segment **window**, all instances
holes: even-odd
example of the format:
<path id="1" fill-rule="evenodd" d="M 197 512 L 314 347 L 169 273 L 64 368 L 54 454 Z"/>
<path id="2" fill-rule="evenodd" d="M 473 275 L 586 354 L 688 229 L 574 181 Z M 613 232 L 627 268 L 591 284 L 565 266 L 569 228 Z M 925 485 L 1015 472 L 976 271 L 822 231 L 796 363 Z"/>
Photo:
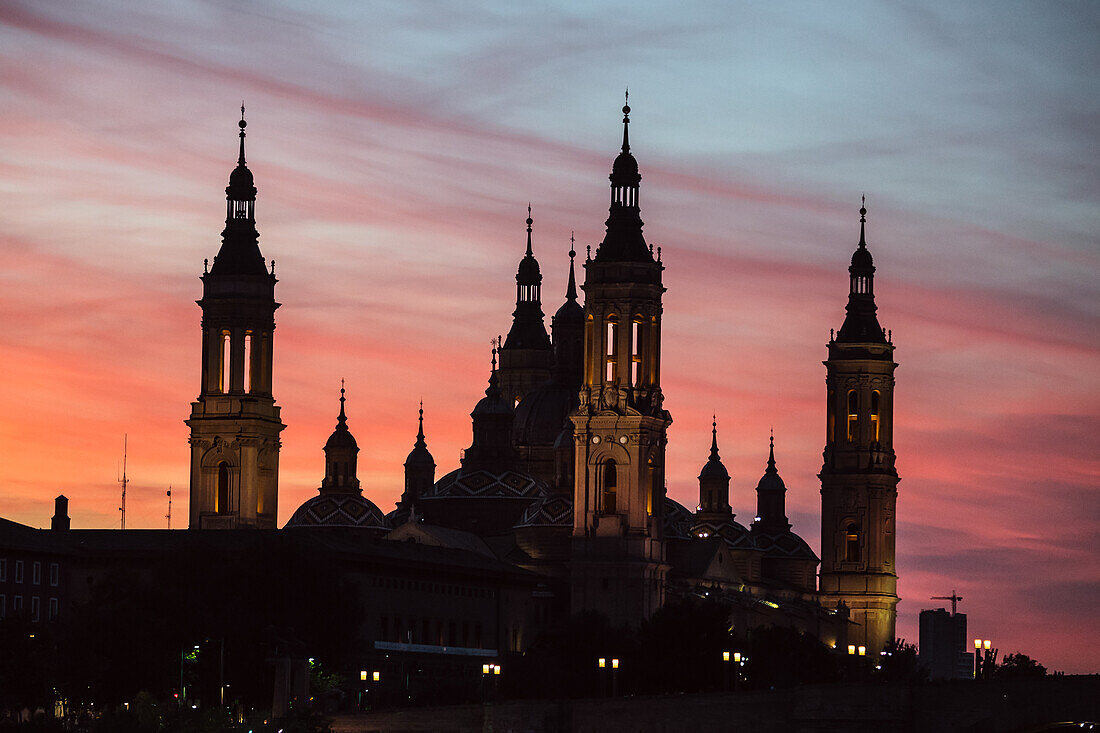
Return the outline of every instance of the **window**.
<path id="1" fill-rule="evenodd" d="M 23 582 L 24 576 L 24 562 L 21 560 L 17 560 L 15 563 L 14 582 L 18 584 Z"/>
<path id="2" fill-rule="evenodd" d="M 21 595 L 13 596 L 13 604 L 12 609 L 13 613 L 18 614 L 22 611 L 23 607 L 23 598 Z"/>
<path id="3" fill-rule="evenodd" d="M 881 396 L 879 390 L 874 390 L 871 396 L 871 413 L 870 418 L 871 422 L 872 440 L 877 443 L 880 439 L 880 406 Z"/>
<path id="4" fill-rule="evenodd" d="M 230 473 L 228 464 L 224 461 L 219 464 L 218 471 L 218 479 L 215 509 L 216 513 L 223 514 L 229 513 L 230 509 L 230 493 L 229 489 L 230 481 Z"/>
<path id="5" fill-rule="evenodd" d="M 631 345 L 632 354 L 631 359 L 631 382 L 632 386 L 637 386 L 639 378 L 641 366 L 640 345 L 639 341 L 641 332 L 639 320 L 634 320 L 632 324 Z"/>
<path id="6" fill-rule="evenodd" d="M 858 438 L 858 396 L 855 390 L 849 390 L 847 398 L 848 405 L 847 410 L 848 414 L 847 419 L 847 440 L 854 443 Z"/>
<path id="7" fill-rule="evenodd" d="M 8 559 L 4 558 L 0 560 L 0 582 L 7 582 L 7 560 Z"/>
<path id="8" fill-rule="evenodd" d="M 0 620 L 4 619 L 6 615 L 6 595 L 0 593 Z"/>
<path id="9" fill-rule="evenodd" d="M 31 600 L 31 622 L 37 622 L 40 620 L 40 598 L 37 596 L 33 596 Z"/>
<path id="10" fill-rule="evenodd" d="M 56 587 L 59 583 L 59 564 L 55 562 L 51 562 L 49 568 L 49 585 Z"/>
<path id="11" fill-rule="evenodd" d="M 616 354 L 617 328 L 617 323 L 613 316 L 612 316 L 606 325 L 606 346 L 605 351 L 606 357 L 606 369 L 605 382 L 611 382 L 615 380 Z"/>
<path id="12" fill-rule="evenodd" d="M 49 598 L 49 619 L 52 620 L 58 618 L 59 608 L 59 604 L 57 598 Z"/>
<path id="13" fill-rule="evenodd" d="M 252 372 L 252 335 L 251 331 L 246 331 L 244 339 L 243 381 L 243 388 L 245 392 L 251 392 Z"/>
<path id="14" fill-rule="evenodd" d="M 828 394 L 827 427 L 827 440 L 830 444 L 835 441 L 835 424 L 836 420 L 835 415 L 835 393 L 831 389 Z"/>
<path id="15" fill-rule="evenodd" d="M 32 583 L 36 585 L 41 584 L 41 562 L 35 561 L 32 567 Z"/>
<path id="16" fill-rule="evenodd" d="M 602 509 L 604 513 L 615 513 L 617 510 L 617 472 L 615 460 L 609 460 L 603 465 L 602 476 L 603 485 L 602 488 Z"/>
<path id="17" fill-rule="evenodd" d="M 223 393 L 228 393 L 230 386 L 231 352 L 231 339 L 229 331 L 222 331 L 221 340 L 221 351 L 219 379 L 219 390 Z"/>
<path id="18" fill-rule="evenodd" d="M 861 538 L 859 525 L 853 524 L 849 524 L 845 531 L 845 562 L 859 562 L 861 557 Z"/>

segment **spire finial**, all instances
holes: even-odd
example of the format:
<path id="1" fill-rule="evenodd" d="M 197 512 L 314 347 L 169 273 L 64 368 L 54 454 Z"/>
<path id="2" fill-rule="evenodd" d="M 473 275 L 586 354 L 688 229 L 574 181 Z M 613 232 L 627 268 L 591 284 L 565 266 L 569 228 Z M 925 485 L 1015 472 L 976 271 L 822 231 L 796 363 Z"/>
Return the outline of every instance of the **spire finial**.
<path id="1" fill-rule="evenodd" d="M 418 427 L 416 446 L 421 446 L 425 445 L 425 438 L 423 428 L 423 417 L 424 413 L 423 406 L 423 400 L 421 399 L 419 404 Z"/>
<path id="2" fill-rule="evenodd" d="M 866 199 L 865 195 L 861 195 L 860 222 L 861 226 L 860 231 L 860 238 L 858 246 L 861 248 L 866 248 L 865 235 L 865 227 L 867 210 L 865 205 Z"/>
<path id="3" fill-rule="evenodd" d="M 574 232 L 571 231 L 569 257 L 570 259 L 569 274 L 566 296 L 567 300 L 576 301 L 578 297 L 576 285 L 574 263 L 574 259 L 576 255 Z"/>
<path id="4" fill-rule="evenodd" d="M 629 91 L 627 87 L 625 97 L 626 102 L 622 109 L 624 116 L 623 122 L 624 126 L 622 150 L 625 153 L 629 153 L 630 147 L 628 137 L 628 129 L 630 108 L 628 104 L 629 96 Z"/>
<path id="5" fill-rule="evenodd" d="M 776 472 L 776 465 L 774 455 L 774 429 L 770 430 L 769 449 L 768 472 Z"/>
<path id="6" fill-rule="evenodd" d="M 340 410 L 338 418 L 338 422 L 341 426 L 346 423 L 345 404 L 346 399 L 345 396 L 345 381 L 342 377 L 341 381 L 340 396 Z"/>
<path id="7" fill-rule="evenodd" d="M 238 124 L 240 129 L 239 138 L 240 136 L 240 143 L 238 165 L 245 166 L 245 154 L 244 150 L 245 130 L 247 123 L 245 119 L 245 107 L 242 99 L 241 112 L 241 119 Z"/>
<path id="8" fill-rule="evenodd" d="M 526 257 L 533 257 L 532 242 L 532 228 L 533 220 L 531 216 L 531 205 L 529 201 L 527 209 L 528 209 L 528 216 L 526 220 L 527 230 L 527 244 Z"/>
<path id="9" fill-rule="evenodd" d="M 710 453 L 710 460 L 714 461 L 718 461 L 720 460 L 717 442 L 716 417 L 716 413 L 712 415 L 712 443 Z"/>

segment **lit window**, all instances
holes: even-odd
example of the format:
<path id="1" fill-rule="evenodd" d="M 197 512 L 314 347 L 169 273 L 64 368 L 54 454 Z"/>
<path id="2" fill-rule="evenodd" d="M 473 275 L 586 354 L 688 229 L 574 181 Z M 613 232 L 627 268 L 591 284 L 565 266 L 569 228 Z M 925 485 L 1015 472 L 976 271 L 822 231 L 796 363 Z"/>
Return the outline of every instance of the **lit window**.
<path id="1" fill-rule="evenodd" d="M 855 390 L 848 391 L 847 408 L 847 438 L 849 442 L 855 442 L 858 438 L 858 397 Z"/>
<path id="2" fill-rule="evenodd" d="M 874 390 L 871 396 L 871 413 L 870 418 L 871 422 L 872 440 L 877 443 L 880 439 L 880 404 L 881 396 L 879 390 Z"/>
<path id="3" fill-rule="evenodd" d="M 223 331 L 221 338 L 221 351 L 219 381 L 219 388 L 222 393 L 228 393 L 230 385 L 231 353 L 231 339 L 229 331 Z"/>
<path id="4" fill-rule="evenodd" d="M 631 345 L 632 354 L 631 359 L 631 366 L 632 370 L 631 377 L 631 383 L 634 387 L 638 385 L 641 363 L 640 335 L 641 333 L 639 320 L 634 320 L 632 324 Z"/>
<path id="5" fill-rule="evenodd" d="M 602 475 L 603 482 L 602 491 L 602 508 L 604 513 L 615 513 L 617 509 L 617 474 L 616 465 L 614 460 L 608 460 L 604 465 Z"/>
<path id="6" fill-rule="evenodd" d="M 861 539 L 859 526 L 855 524 L 849 524 L 846 529 L 845 534 L 845 562 L 859 562 L 861 554 Z"/>
<path id="7" fill-rule="evenodd" d="M 244 342 L 243 380 L 243 388 L 245 392 L 251 392 L 252 370 L 252 337 L 251 330 L 245 333 Z"/>
<path id="8" fill-rule="evenodd" d="M 606 369 L 605 382 L 612 382 L 615 380 L 617 328 L 617 323 L 613 315 L 606 325 L 606 346 L 605 350 L 606 358 Z"/>

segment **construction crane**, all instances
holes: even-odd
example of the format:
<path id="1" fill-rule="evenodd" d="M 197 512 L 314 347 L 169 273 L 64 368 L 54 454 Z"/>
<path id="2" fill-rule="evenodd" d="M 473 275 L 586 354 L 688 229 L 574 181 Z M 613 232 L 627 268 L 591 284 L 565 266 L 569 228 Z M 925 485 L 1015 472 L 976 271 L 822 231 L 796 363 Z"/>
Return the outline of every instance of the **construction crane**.
<path id="1" fill-rule="evenodd" d="M 129 482 L 126 471 L 127 461 L 127 450 L 128 434 L 124 434 L 124 454 L 122 464 L 122 471 L 121 476 L 118 480 L 122 487 L 121 496 L 121 504 L 119 508 L 121 515 L 121 529 L 126 530 L 126 499 L 127 487 Z"/>
<path id="2" fill-rule="evenodd" d="M 931 600 L 950 600 L 952 603 L 952 616 L 956 616 L 957 606 L 957 602 L 964 599 L 960 596 L 959 597 L 953 588 L 951 596 L 941 597 L 931 597 Z"/>

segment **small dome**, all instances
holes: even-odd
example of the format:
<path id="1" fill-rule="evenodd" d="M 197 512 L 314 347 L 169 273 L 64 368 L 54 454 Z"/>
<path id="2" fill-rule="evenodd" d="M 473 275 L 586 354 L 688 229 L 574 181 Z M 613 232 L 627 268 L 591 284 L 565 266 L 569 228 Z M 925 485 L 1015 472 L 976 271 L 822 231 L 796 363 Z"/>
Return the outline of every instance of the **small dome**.
<path id="1" fill-rule="evenodd" d="M 406 467 L 413 466 L 435 466 L 434 458 L 425 445 L 416 445 L 409 454 L 404 464 Z"/>
<path id="2" fill-rule="evenodd" d="M 691 513 L 681 504 L 666 496 L 663 503 L 663 529 L 665 539 L 689 539 L 693 521 Z"/>
<path id="3" fill-rule="evenodd" d="M 749 529 L 737 522 L 731 516 L 714 521 L 696 521 L 691 528 L 690 533 L 692 537 L 703 538 L 717 537 L 723 540 L 727 546 L 733 549 L 755 549 L 755 543 Z"/>
<path id="4" fill-rule="evenodd" d="M 715 479 L 730 480 L 728 472 L 723 463 L 719 460 L 708 460 L 702 469 L 698 479 L 704 480 L 709 479 Z"/>
<path id="5" fill-rule="evenodd" d="M 492 394 L 488 394 L 477 403 L 471 414 L 473 417 L 492 415 L 506 415 L 511 414 L 512 408 L 507 401 L 502 396 L 498 390 L 494 390 Z"/>
<path id="6" fill-rule="evenodd" d="M 555 382 L 547 382 L 533 389 L 525 395 L 516 409 L 513 427 L 513 442 L 517 444 L 530 445 L 553 445 L 561 433 L 567 417 L 579 403 L 578 390 Z"/>
<path id="7" fill-rule="evenodd" d="M 761 478 L 756 489 L 757 491 L 768 490 L 776 490 L 785 491 L 786 487 L 782 478 L 774 468 L 770 468 Z"/>
<path id="8" fill-rule="evenodd" d="M 376 505 L 358 492 L 348 494 L 332 494 L 315 496 L 302 504 L 286 524 L 284 528 L 305 527 L 349 527 L 384 530 L 388 528 L 385 518 Z"/>
<path id="9" fill-rule="evenodd" d="M 247 166 L 240 164 L 231 172 L 229 182 L 229 188 L 233 193 L 254 194 L 254 180 L 253 175 Z M 249 195 L 245 195 L 240 198 L 249 198 Z"/>
<path id="10" fill-rule="evenodd" d="M 818 561 L 817 556 L 805 541 L 799 536 L 788 529 L 774 532 L 763 531 L 754 526 L 752 533 L 752 538 L 758 549 L 763 550 L 766 557 L 795 558 Z"/>
<path id="11" fill-rule="evenodd" d="M 864 270 L 873 268 L 873 259 L 871 254 L 865 246 L 860 246 L 854 251 L 851 261 L 851 268 Z"/>
<path id="12" fill-rule="evenodd" d="M 557 311 L 554 316 L 554 325 L 573 323 L 584 323 L 584 308 L 574 299 L 567 299 Z"/>
<path id="13" fill-rule="evenodd" d="M 527 507 L 519 521 L 515 524 L 515 528 L 536 527 L 571 527 L 573 522 L 573 502 L 571 496 L 548 496 L 534 501 Z"/>
<path id="14" fill-rule="evenodd" d="M 521 261 L 519 265 L 516 278 L 518 282 L 528 284 L 536 284 L 541 282 L 541 276 L 540 267 L 535 257 L 531 255 L 527 255 Z"/>
<path id="15" fill-rule="evenodd" d="M 628 151 L 624 151 L 619 154 L 614 161 L 610 178 L 613 183 L 617 185 L 629 185 L 636 186 L 641 180 L 638 163 L 632 154 Z"/>
<path id="16" fill-rule="evenodd" d="M 467 471 L 459 469 L 446 474 L 438 481 L 429 492 L 421 496 L 421 501 L 427 501 L 448 498 L 478 498 L 531 499 L 540 498 L 546 495 L 546 487 L 542 482 L 530 476 L 509 470 L 498 473 L 494 473 L 484 470 Z"/>
<path id="17" fill-rule="evenodd" d="M 341 424 L 337 428 L 330 436 L 325 445 L 325 451 L 338 448 L 358 450 L 357 442 L 345 425 Z"/>

